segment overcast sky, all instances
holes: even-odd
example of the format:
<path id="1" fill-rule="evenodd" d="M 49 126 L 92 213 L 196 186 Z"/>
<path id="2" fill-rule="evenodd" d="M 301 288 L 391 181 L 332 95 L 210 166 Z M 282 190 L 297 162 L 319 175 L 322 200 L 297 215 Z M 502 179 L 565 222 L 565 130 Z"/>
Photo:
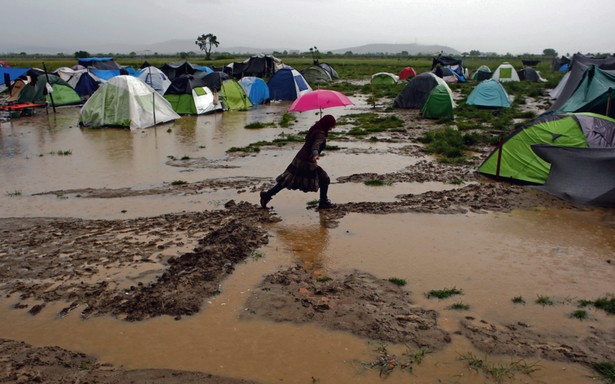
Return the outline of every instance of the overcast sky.
<path id="1" fill-rule="evenodd" d="M 308 50 L 315 45 L 322 52 L 368 44 L 383 43 L 446 45 L 461 52 L 473 50 L 502 53 L 541 53 L 546 48 L 554 48 L 559 54 L 574 53 L 615 52 L 615 0 L 172 0 L 19 0 L 4 8 L 0 30 L 1 40 L 28 46 L 68 46 L 87 51 L 90 46 L 113 43 L 130 44 L 137 47 L 177 39 L 193 39 L 202 34 L 213 33 L 221 44 L 217 50 L 223 52 L 225 47 L 243 46 L 261 48 Z"/>

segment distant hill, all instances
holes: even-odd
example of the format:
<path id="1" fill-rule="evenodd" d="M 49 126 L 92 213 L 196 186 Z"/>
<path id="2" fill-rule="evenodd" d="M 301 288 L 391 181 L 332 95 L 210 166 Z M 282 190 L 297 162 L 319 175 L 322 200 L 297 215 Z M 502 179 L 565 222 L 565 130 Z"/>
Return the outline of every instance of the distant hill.
<path id="1" fill-rule="evenodd" d="M 0 43 L 0 53 L 17 53 L 24 52 L 28 54 L 53 54 L 62 53 L 71 55 L 77 51 L 86 51 L 92 54 L 103 53 L 119 53 L 126 54 L 133 52 L 140 54 L 175 54 L 179 52 L 193 52 L 200 53 L 199 47 L 194 43 L 195 39 L 176 39 L 150 44 L 115 43 L 105 44 L 99 44 L 88 46 L 45 46 L 26 45 L 22 46 L 5 42 Z M 331 50 L 322 50 L 322 53 L 331 52 L 338 54 L 343 54 L 350 51 L 354 54 L 398 54 L 405 51 L 409 54 L 436 54 L 442 52 L 453 56 L 461 53 L 449 46 L 410 44 L 369 44 L 360 46 Z M 213 49 L 213 53 L 220 52 L 225 52 L 237 54 L 270 54 L 274 52 L 300 52 L 301 50 L 294 48 L 259 48 L 240 46 L 228 47 L 221 43 L 219 47 Z"/>
<path id="2" fill-rule="evenodd" d="M 351 52 L 354 54 L 376 54 L 380 53 L 387 54 L 398 54 L 402 52 L 406 52 L 411 55 L 422 54 L 437 54 L 442 52 L 449 55 L 459 55 L 460 52 L 448 46 L 436 45 L 404 44 L 369 44 L 360 46 L 334 50 L 330 51 L 336 54 L 343 54 L 347 52 Z"/>

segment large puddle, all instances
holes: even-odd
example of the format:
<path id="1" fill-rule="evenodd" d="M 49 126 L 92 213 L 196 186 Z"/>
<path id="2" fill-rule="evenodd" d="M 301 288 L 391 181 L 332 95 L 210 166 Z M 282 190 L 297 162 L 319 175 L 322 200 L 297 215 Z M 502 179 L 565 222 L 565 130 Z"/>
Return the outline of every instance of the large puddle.
<path id="1" fill-rule="evenodd" d="M 417 305 L 438 310 L 440 325 L 454 335 L 451 344 L 443 351 L 429 355 L 411 373 L 395 371 L 386 381 L 392 383 L 472 383 L 489 381 L 473 371 L 458 357 L 467 352 L 504 364 L 514 359 L 506 356 L 488 356 L 474 349 L 466 339 L 454 333 L 464 315 L 505 323 L 525 322 L 538 329 L 559 329 L 581 335 L 587 332 L 587 323 L 569 318 L 575 299 L 593 299 L 613 291 L 615 271 L 606 261 L 615 249 L 615 231 L 610 211 L 577 212 L 537 210 L 498 214 L 439 215 L 431 214 L 347 215 L 335 229 L 323 226 L 318 213 L 305 207 L 317 195 L 283 191 L 270 203 L 282 221 L 269 227 L 272 238 L 261 250 L 263 257 L 246 261 L 222 284 L 222 294 L 209 300 L 199 314 L 176 321 L 168 316 L 131 324 L 106 317 L 81 320 L 76 310 L 62 319 L 54 316 L 63 305 L 50 305 L 36 317 L 10 308 L 14 300 L 5 297 L 0 304 L 0 337 L 25 341 L 38 346 L 55 345 L 97 356 L 101 361 L 128 368 L 167 368 L 198 371 L 271 383 L 371 383 L 380 381 L 377 370 L 364 372 L 360 362 L 374 362 L 378 345 L 344 332 L 329 331 L 316 326 L 237 320 L 247 298 L 265 275 L 298 262 L 310 269 L 331 270 L 359 269 L 380 277 L 405 279 Z M 184 118 L 173 124 L 133 132 L 122 130 L 83 130 L 76 126 L 78 109 L 61 109 L 57 115 L 39 115 L 0 124 L 0 216 L 63 216 L 89 218 L 122 218 L 188 210 L 215 209 L 230 198 L 257 202 L 256 193 L 223 190 L 192 196 L 150 196 L 113 199 L 64 199 L 35 193 L 72 188 L 145 188 L 180 179 L 193 182 L 210 178 L 236 176 L 275 177 L 293 157 L 295 149 L 269 150 L 229 162 L 238 168 L 185 168 L 166 165 L 170 156 L 227 161 L 226 149 L 276 137 L 280 132 L 306 130 L 314 116 L 303 114 L 293 129 L 249 130 L 242 128 L 251 121 L 275 121 L 287 105 L 273 105 L 248 112 Z M 333 178 L 360 172 L 392 172 L 413 164 L 417 159 L 387 153 L 385 144 L 374 144 L 375 155 L 366 156 L 330 153 L 321 162 Z M 378 188 L 355 184 L 332 184 L 331 195 L 335 201 L 392 201 L 397 194 L 453 188 L 445 185 L 407 183 Z M 519 375 L 505 382 L 533 383 L 556 382 L 595 383 L 592 371 L 579 365 L 526 359 L 540 368 L 530 376 Z M 456 287 L 464 291 L 460 298 L 445 300 L 426 299 L 426 291 Z M 613 318 L 592 310 L 592 327 L 613 331 Z M 554 297 L 559 304 L 543 307 L 533 302 L 540 295 Z M 470 311 L 456 311 L 446 308 L 458 300 L 470 306 Z M 526 299 L 526 305 L 514 305 L 510 300 L 518 295 Z M 390 351 L 402 355 L 404 345 L 390 345 Z"/>

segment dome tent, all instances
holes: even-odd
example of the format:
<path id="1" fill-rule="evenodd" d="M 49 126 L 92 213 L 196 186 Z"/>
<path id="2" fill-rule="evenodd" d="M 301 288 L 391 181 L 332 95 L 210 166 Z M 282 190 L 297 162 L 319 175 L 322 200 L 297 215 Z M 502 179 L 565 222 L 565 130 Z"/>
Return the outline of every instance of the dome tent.
<path id="1" fill-rule="evenodd" d="M 514 67 L 508 62 L 503 62 L 505 63 L 500 64 L 494 72 L 492 78 L 497 80 L 501 82 L 514 81 L 520 81 L 518 74 Z"/>
<path id="2" fill-rule="evenodd" d="M 455 105 L 446 86 L 439 84 L 431 90 L 431 91 L 421 110 L 421 116 L 426 118 L 439 119 L 453 119 L 454 117 L 453 110 Z"/>
<path id="3" fill-rule="evenodd" d="M 509 96 L 501 83 L 493 79 L 489 79 L 481 82 L 474 88 L 468 97 L 466 103 L 468 105 L 473 105 L 478 107 L 495 108 L 509 108 L 511 105 L 511 101 Z"/>
<path id="4" fill-rule="evenodd" d="M 218 111 L 222 111 L 222 107 L 214 93 L 206 85 L 202 78 L 184 74 L 177 77 L 171 82 L 164 95 L 164 97 L 171 105 L 174 111 L 181 115 L 187 114 L 190 115 L 199 115 Z"/>
<path id="5" fill-rule="evenodd" d="M 80 110 L 79 125 L 93 127 L 111 126 L 116 127 L 126 127 L 132 129 L 137 129 L 150 127 L 160 123 L 170 122 L 181 117 L 174 112 L 169 102 L 148 85 L 142 81 L 130 75 L 121 75 L 113 78 L 96 90 Z"/>
<path id="6" fill-rule="evenodd" d="M 408 83 L 396 97 L 393 104 L 393 108 L 399 108 L 418 109 L 422 108 L 432 89 L 439 85 L 444 85 L 452 100 L 452 92 L 444 80 L 438 77 L 434 74 L 430 72 L 424 72 L 413 78 Z"/>

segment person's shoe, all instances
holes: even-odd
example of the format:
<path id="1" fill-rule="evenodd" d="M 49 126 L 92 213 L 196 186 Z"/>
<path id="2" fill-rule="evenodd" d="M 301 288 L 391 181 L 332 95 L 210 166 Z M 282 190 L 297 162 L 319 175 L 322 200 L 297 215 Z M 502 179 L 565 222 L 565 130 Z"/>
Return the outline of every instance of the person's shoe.
<path id="1" fill-rule="evenodd" d="M 265 191 L 261 191 L 260 194 L 260 204 L 263 209 L 267 208 L 267 204 L 271 199 L 272 198 L 268 196 Z"/>
<path id="2" fill-rule="evenodd" d="M 337 205 L 328 200 L 323 200 L 325 201 L 320 201 L 318 207 L 320 209 L 331 209 L 336 208 Z"/>

